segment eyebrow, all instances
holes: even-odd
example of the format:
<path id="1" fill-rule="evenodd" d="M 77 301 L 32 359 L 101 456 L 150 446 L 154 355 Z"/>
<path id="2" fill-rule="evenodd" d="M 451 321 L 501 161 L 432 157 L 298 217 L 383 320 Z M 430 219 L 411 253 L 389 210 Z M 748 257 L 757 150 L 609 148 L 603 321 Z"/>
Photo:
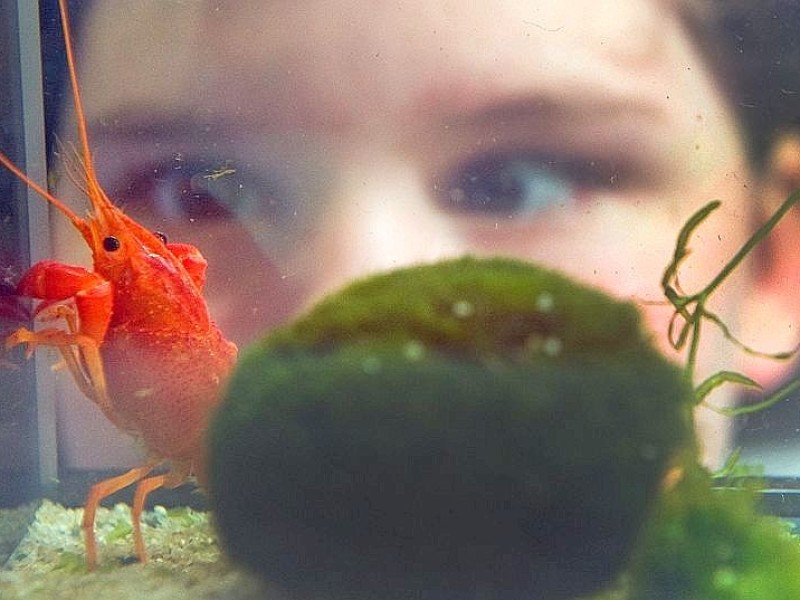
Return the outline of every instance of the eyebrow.
<path id="1" fill-rule="evenodd" d="M 653 144 L 659 133 L 648 128 L 658 127 L 666 110 L 651 98 L 629 94 L 618 94 L 603 96 L 594 92 L 561 96 L 551 92 L 533 90 L 494 95 L 489 94 L 483 99 L 452 102 L 452 97 L 442 96 L 435 102 L 419 103 L 416 114 L 423 119 L 432 120 L 465 133 L 490 131 L 502 123 L 504 127 L 531 127 L 554 131 L 573 131 L 589 124 L 618 129 L 620 134 L 634 132 L 643 144 L 642 151 Z M 250 136 L 265 124 L 239 119 L 222 111 L 213 113 L 169 110 L 138 105 L 119 106 L 113 111 L 93 117 L 88 125 L 90 141 L 111 137 L 120 141 L 156 143 L 166 140 L 182 143 L 227 143 L 238 136 Z M 259 133 L 262 138 L 269 132 Z"/>
<path id="2" fill-rule="evenodd" d="M 558 155 L 611 156 L 645 172 L 660 168 L 669 146 L 662 144 L 664 129 L 670 122 L 669 107 L 660 103 L 657 97 L 627 93 L 620 93 L 603 96 L 595 93 L 559 95 L 546 91 L 531 90 L 485 98 L 466 106 L 459 107 L 450 114 L 438 111 L 438 122 L 454 132 L 458 139 L 475 139 L 469 136 L 498 135 L 500 146 L 486 146 L 493 149 L 500 148 L 524 147 L 529 150 L 537 149 Z M 444 102 L 439 107 L 446 107 L 448 103 Z"/>
<path id="3" fill-rule="evenodd" d="M 503 121 L 548 121 L 573 119 L 576 115 L 589 116 L 593 119 L 608 117 L 619 118 L 622 114 L 628 118 L 635 118 L 649 120 L 658 120 L 664 113 L 654 102 L 643 102 L 644 99 L 629 97 L 604 97 L 595 95 L 583 98 L 561 97 L 551 94 L 520 94 L 488 101 L 458 113 L 455 118 L 442 115 L 442 120 L 449 123 L 479 127 Z"/>
<path id="4" fill-rule="evenodd" d="M 88 125 L 90 138 L 112 134 L 116 137 L 148 140 L 163 138 L 166 132 L 171 136 L 213 137 L 222 131 L 229 133 L 231 126 L 243 127 L 226 118 L 218 117 L 214 120 L 199 119 L 184 113 L 168 113 L 151 111 L 141 108 L 127 107 L 122 110 L 92 118 Z M 153 114 L 156 116 L 143 118 L 143 115 Z"/>

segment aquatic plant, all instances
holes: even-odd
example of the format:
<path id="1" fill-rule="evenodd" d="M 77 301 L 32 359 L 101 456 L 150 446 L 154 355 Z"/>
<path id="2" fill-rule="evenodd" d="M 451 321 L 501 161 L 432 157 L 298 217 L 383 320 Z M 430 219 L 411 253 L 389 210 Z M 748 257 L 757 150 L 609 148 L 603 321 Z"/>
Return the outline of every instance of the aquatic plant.
<path id="1" fill-rule="evenodd" d="M 786 360 L 795 354 L 796 350 L 768 353 L 754 349 L 740 341 L 720 317 L 708 309 L 707 304 L 710 298 L 762 240 L 767 237 L 788 211 L 800 201 L 800 189 L 787 197 L 773 215 L 758 228 L 712 280 L 699 291 L 689 294 L 682 291 L 679 281 L 679 268 L 690 253 L 689 242 L 694 231 L 722 204 L 718 201 L 712 201 L 693 214 L 679 232 L 673 257 L 662 277 L 661 285 L 667 301 L 675 308 L 667 333 L 670 344 L 678 351 L 687 350 L 684 372 L 687 379 L 694 383 L 698 349 L 700 345 L 703 326 L 709 324 L 718 328 L 727 339 L 748 354 L 779 360 Z M 720 371 L 708 377 L 695 387 L 695 400 L 697 404 L 703 403 L 714 390 L 724 384 L 734 384 L 748 388 L 761 389 L 760 384 L 742 373 L 731 371 Z M 717 408 L 709 404 L 705 404 L 720 413 L 730 416 L 760 411 L 774 404 L 800 388 L 800 380 L 796 379 L 757 403 L 733 408 Z"/>
<path id="2" fill-rule="evenodd" d="M 695 453 L 685 453 L 675 467 L 673 480 L 661 495 L 630 564 L 613 589 L 592 600 L 793 600 L 800 597 L 800 540 L 789 533 L 788 525 L 780 519 L 760 514 L 758 504 L 760 484 L 758 478 L 735 479 L 729 476 L 749 472 L 738 464 L 738 452 L 734 451 L 722 471 L 713 474 L 700 465 Z M 709 203 L 690 218 L 680 232 L 673 258 L 662 278 L 663 292 L 676 311 L 669 329 L 669 341 L 678 350 L 687 349 L 684 371 L 687 381 L 693 381 L 703 325 L 707 323 L 720 329 L 726 338 L 748 353 L 785 361 L 797 351 L 768 354 L 755 350 L 738 340 L 719 316 L 709 311 L 706 304 L 710 297 L 745 258 L 774 228 L 780 220 L 800 199 L 798 191 L 789 196 L 774 214 L 748 240 L 712 280 L 698 292 L 688 295 L 681 290 L 678 280 L 679 267 L 689 253 L 688 245 L 693 232 L 719 206 L 719 202 Z M 694 404 L 704 403 L 719 412 L 731 416 L 763 410 L 800 388 L 800 380 L 794 379 L 759 402 L 723 409 L 707 404 L 707 397 L 721 385 L 730 384 L 759 389 L 761 385 L 745 375 L 734 371 L 719 371 L 694 387 Z"/>

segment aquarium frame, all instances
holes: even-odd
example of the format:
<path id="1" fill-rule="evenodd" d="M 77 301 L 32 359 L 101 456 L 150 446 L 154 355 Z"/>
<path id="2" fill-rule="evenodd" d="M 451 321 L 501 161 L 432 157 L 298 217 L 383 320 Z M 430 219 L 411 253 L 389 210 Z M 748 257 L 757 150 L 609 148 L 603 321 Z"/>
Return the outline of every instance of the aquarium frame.
<path id="1" fill-rule="evenodd" d="M 20 86 L 22 98 L 22 165 L 29 177 L 47 187 L 47 165 L 41 35 L 39 0 L 16 0 L 20 72 Z M 54 492 L 58 481 L 58 460 L 56 431 L 55 378 L 46 358 L 34 356 L 34 391 L 36 402 L 37 460 L 39 484 L 43 495 Z M 28 254 L 31 265 L 52 256 L 49 210 L 49 205 L 32 190 L 22 185 L 20 193 L 27 207 Z"/>

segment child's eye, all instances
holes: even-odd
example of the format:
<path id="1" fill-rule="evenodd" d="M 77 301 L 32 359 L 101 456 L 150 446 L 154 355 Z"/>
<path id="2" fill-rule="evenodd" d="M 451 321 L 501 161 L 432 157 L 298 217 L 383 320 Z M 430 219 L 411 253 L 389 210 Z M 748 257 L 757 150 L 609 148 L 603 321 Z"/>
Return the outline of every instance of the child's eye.
<path id="1" fill-rule="evenodd" d="M 223 219 L 259 218 L 278 222 L 286 216 L 287 211 L 294 211 L 295 207 L 285 200 L 289 196 L 273 182 L 267 182 L 228 162 L 217 164 L 203 160 L 192 161 L 183 159 L 165 161 L 135 171 L 114 186 L 114 196 L 125 209 L 135 213 L 144 210 L 159 219 L 195 222 L 206 222 Z"/>
<path id="2" fill-rule="evenodd" d="M 485 155 L 469 161 L 456 168 L 444 185 L 437 185 L 441 203 L 446 210 L 471 214 L 493 216 L 501 215 L 530 214 L 574 201 L 586 188 L 608 187 L 617 183 L 618 177 L 615 170 L 591 160 L 561 160 L 523 153 Z"/>

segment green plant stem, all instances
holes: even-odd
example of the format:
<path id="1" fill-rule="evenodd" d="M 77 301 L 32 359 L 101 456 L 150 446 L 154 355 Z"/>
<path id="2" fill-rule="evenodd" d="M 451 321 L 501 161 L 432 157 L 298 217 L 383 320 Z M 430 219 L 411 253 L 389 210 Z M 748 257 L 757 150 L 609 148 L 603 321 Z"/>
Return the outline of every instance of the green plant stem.
<path id="1" fill-rule="evenodd" d="M 797 190 L 788 196 L 779 208 L 747 241 L 703 291 L 706 296 L 713 292 L 743 260 L 752 250 L 755 246 L 763 240 L 774 228 L 783 217 L 800 199 L 800 190 Z"/>
<path id="2" fill-rule="evenodd" d="M 790 358 L 796 351 L 768 354 L 751 349 L 736 338 L 718 316 L 706 310 L 706 305 L 710 297 L 716 290 L 764 238 L 769 235 L 786 213 L 800 201 L 800 189 L 787 197 L 775 213 L 757 229 L 711 281 L 708 285 L 695 294 L 689 295 L 682 293 L 678 279 L 680 265 L 689 253 L 688 246 L 691 236 L 709 215 L 722 204 L 718 201 L 712 201 L 691 216 L 679 233 L 672 261 L 665 270 L 661 283 L 665 296 L 675 310 L 669 333 L 671 346 L 680 351 L 688 340 L 689 346 L 685 367 L 686 378 L 691 382 L 694 378 L 699 350 L 701 328 L 703 319 L 709 319 L 721 329 L 726 338 L 734 342 L 748 354 L 766 356 L 776 359 Z M 800 388 L 800 381 L 794 381 L 763 401 L 736 409 L 713 409 L 723 414 L 735 415 L 751 413 L 768 407 L 780 400 L 786 394 Z M 684 322 L 676 338 L 674 334 L 674 323 L 677 318 L 682 318 Z M 702 385 L 698 389 L 698 404 L 702 401 L 705 394 L 699 396 Z"/>

